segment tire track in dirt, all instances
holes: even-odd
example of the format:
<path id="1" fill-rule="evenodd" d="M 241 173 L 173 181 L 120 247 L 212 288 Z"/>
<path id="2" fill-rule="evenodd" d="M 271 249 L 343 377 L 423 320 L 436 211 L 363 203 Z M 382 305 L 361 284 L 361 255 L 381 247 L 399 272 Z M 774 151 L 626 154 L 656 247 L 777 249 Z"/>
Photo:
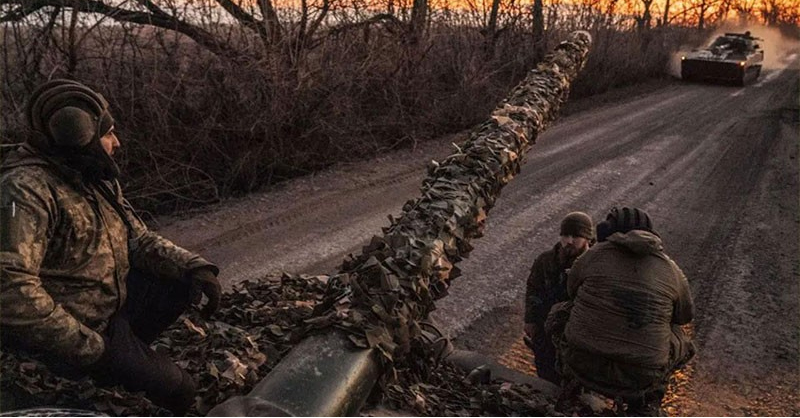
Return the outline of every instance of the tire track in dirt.
<path id="1" fill-rule="evenodd" d="M 739 136 L 731 137 L 747 146 L 741 155 L 722 157 L 742 168 L 729 176 L 717 172 L 717 190 L 708 197 L 728 215 L 711 227 L 713 231 L 702 239 L 701 248 L 708 248 L 706 261 L 698 260 L 696 268 L 705 279 L 697 282 L 695 291 L 699 306 L 696 327 L 700 352 L 695 363 L 696 372 L 688 389 L 693 399 L 701 392 L 705 401 L 684 409 L 684 413 L 702 415 L 797 415 L 800 410 L 798 366 L 798 283 L 797 264 L 798 208 L 797 149 L 798 129 L 796 96 L 772 94 L 768 110 L 743 121 Z M 783 120 L 789 104 L 794 120 Z M 733 192 L 730 185 L 738 185 Z"/>
<path id="2" fill-rule="evenodd" d="M 199 251 L 205 251 L 211 248 L 227 245 L 256 234 L 266 232 L 273 228 L 286 225 L 304 217 L 314 216 L 317 211 L 305 212 L 309 206 L 315 209 L 322 207 L 324 201 L 334 201 L 341 195 L 353 193 L 354 189 L 339 191 L 333 194 L 315 198 L 300 205 L 296 205 L 287 209 L 281 214 L 253 220 L 242 224 L 219 235 L 203 241 L 196 245 Z M 421 177 L 419 170 L 413 169 L 395 176 L 367 182 L 361 187 L 369 194 L 374 194 L 381 188 L 412 182 Z"/>
<path id="3" fill-rule="evenodd" d="M 424 164 L 398 164 L 385 158 L 377 168 L 368 166 L 371 162 L 340 167 L 315 177 L 296 180 L 285 190 L 274 193 L 265 193 L 229 203 L 227 207 L 185 220 L 172 222 L 160 232 L 223 266 L 222 277 L 225 288 L 238 282 L 282 271 L 309 273 L 327 273 L 339 264 L 347 253 L 358 250 L 373 234 L 380 233 L 380 228 L 389 224 L 386 215 L 400 208 L 406 200 L 416 195 L 424 173 Z M 422 151 L 403 151 L 398 154 L 413 154 L 418 160 Z M 375 176 L 360 176 L 364 172 L 375 172 Z M 340 179 L 354 173 L 360 174 L 354 178 Z M 443 152 L 447 145 L 438 146 Z M 196 227 L 200 218 L 201 228 Z"/>

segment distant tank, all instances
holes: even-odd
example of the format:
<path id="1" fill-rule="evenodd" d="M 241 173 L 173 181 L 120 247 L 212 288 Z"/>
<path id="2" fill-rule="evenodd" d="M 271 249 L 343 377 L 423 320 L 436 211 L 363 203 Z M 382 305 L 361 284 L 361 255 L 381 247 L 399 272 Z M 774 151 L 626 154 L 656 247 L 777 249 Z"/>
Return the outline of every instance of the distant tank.
<path id="1" fill-rule="evenodd" d="M 706 49 L 697 49 L 681 57 L 681 75 L 683 80 L 692 81 L 714 81 L 729 82 L 743 86 L 748 82 L 756 80 L 760 74 L 764 57 L 764 53 L 757 41 L 762 40 L 751 36 L 750 31 L 743 33 L 727 33 L 718 37 Z"/>

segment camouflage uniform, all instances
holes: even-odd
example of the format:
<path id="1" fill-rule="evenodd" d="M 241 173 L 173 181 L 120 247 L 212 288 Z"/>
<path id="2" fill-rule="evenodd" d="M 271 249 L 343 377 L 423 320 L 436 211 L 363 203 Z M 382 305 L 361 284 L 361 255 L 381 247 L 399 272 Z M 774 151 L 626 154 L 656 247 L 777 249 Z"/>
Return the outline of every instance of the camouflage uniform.
<path id="1" fill-rule="evenodd" d="M 106 329 L 109 319 L 122 308 L 126 301 L 127 289 L 126 279 L 132 267 L 160 280 L 171 281 L 186 280 L 187 273 L 197 268 L 208 268 L 218 274 L 218 268 L 200 257 L 177 246 L 149 230 L 135 214 L 124 197 L 117 181 L 105 181 L 99 184 L 82 181 L 80 173 L 41 154 L 27 144 L 7 157 L 0 176 L 0 321 L 4 345 L 8 343 L 79 368 L 95 363 L 104 352 L 104 340 L 100 334 Z M 100 187 L 105 187 L 124 210 L 133 230 L 129 233 L 127 225 L 102 192 Z"/>

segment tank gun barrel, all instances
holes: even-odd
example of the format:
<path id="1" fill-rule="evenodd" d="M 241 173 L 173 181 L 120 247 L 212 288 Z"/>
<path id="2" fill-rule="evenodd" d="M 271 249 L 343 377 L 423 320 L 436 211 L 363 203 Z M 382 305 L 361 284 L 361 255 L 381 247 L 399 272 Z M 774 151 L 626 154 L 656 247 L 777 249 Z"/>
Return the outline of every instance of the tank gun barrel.
<path id="1" fill-rule="evenodd" d="M 486 215 L 493 206 L 502 189 L 519 172 L 523 156 L 551 121 L 555 120 L 573 81 L 585 63 L 592 37 L 586 32 L 573 33 L 528 74 L 493 111 L 488 119 L 473 130 L 468 139 L 443 161 L 431 163 L 421 188 L 421 196 L 404 204 L 402 215 L 385 228 L 383 236 L 375 236 L 358 256 L 346 261 L 339 272 L 331 278 L 331 290 L 318 316 L 336 325 L 306 339 L 297 346 L 247 395 L 234 397 L 212 409 L 209 416 L 255 416 L 278 415 L 327 416 L 354 415 L 360 409 L 378 378 L 392 363 L 412 354 L 412 347 L 430 336 L 421 323 L 434 308 L 434 300 L 444 296 L 451 281 L 460 274 L 455 265 L 472 250 L 471 239 L 481 236 Z"/>

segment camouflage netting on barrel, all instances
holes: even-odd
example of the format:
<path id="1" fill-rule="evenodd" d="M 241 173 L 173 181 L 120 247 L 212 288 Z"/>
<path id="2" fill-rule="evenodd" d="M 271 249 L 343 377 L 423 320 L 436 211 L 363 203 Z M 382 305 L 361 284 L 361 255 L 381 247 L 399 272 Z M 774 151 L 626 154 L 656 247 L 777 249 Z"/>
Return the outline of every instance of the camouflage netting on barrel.
<path id="1" fill-rule="evenodd" d="M 481 236 L 485 218 L 503 188 L 520 170 L 522 156 L 530 149 L 539 134 L 557 115 L 568 94 L 570 84 L 585 63 L 591 41 L 587 32 L 575 32 L 529 74 L 492 113 L 488 120 L 474 129 L 465 143 L 456 147 L 456 151 L 441 162 L 431 162 L 421 188 L 421 197 L 407 202 L 399 219 L 390 217 L 391 224 L 381 236 L 375 236 L 359 255 L 345 261 L 340 272 L 331 278 L 331 286 L 315 317 L 307 322 L 313 326 L 324 327 L 334 324 L 350 333 L 349 337 L 357 346 L 377 348 L 387 363 L 395 363 L 414 350 L 423 333 L 420 323 L 435 307 L 434 301 L 444 296 L 451 281 L 461 274 L 454 265 L 472 251 L 470 239 Z"/>

